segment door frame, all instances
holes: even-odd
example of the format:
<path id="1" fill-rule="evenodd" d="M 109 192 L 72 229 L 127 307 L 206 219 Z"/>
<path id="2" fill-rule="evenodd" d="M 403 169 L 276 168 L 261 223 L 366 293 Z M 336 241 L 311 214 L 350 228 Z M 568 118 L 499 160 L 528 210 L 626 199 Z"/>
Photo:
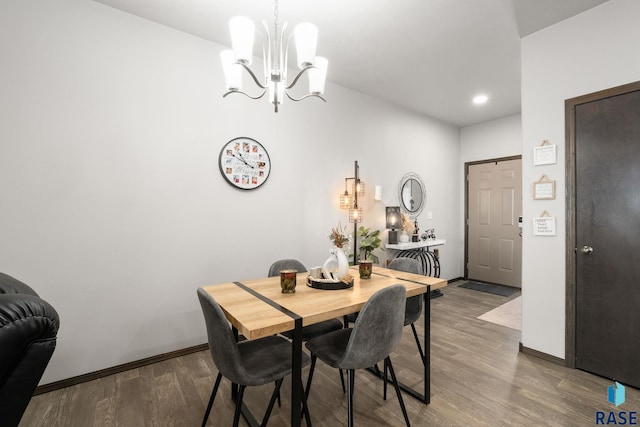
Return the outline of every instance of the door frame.
<path id="1" fill-rule="evenodd" d="M 566 156 L 565 163 L 566 225 L 566 258 L 565 289 L 565 367 L 576 368 L 576 292 L 577 288 L 576 279 L 577 272 L 576 209 L 576 158 L 575 121 L 575 109 L 578 105 L 608 98 L 640 90 L 640 81 L 638 81 L 565 100 L 565 148 Z"/>
<path id="2" fill-rule="evenodd" d="M 483 160 L 468 162 L 464 163 L 465 198 L 464 203 L 464 217 L 463 221 L 464 225 L 464 267 L 463 271 L 465 280 L 468 280 L 468 249 L 469 241 L 468 243 L 469 225 L 469 167 L 473 165 L 492 163 L 496 163 L 504 161 L 523 159 L 521 155 L 512 156 Z"/>

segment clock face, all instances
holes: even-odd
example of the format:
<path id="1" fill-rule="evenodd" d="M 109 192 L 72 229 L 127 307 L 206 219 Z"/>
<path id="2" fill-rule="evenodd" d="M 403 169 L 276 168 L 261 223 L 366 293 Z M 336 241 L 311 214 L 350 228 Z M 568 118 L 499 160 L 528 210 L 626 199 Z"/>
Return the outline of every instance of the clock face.
<path id="1" fill-rule="evenodd" d="M 230 141 L 223 146 L 219 156 L 219 165 L 221 173 L 228 183 L 237 188 L 244 190 L 251 190 L 259 187 L 266 182 L 269 176 L 271 167 L 269 155 L 266 150 L 260 143 L 253 139 L 245 137 L 238 137 Z"/>

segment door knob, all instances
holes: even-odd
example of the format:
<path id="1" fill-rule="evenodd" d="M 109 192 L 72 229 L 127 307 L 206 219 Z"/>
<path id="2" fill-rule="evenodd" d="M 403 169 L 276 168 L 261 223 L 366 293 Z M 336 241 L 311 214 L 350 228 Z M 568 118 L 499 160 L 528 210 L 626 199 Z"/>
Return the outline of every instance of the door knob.
<path id="1" fill-rule="evenodd" d="M 586 255 L 588 255 L 592 253 L 593 252 L 593 248 L 589 246 L 586 245 L 581 248 L 581 252 Z"/>

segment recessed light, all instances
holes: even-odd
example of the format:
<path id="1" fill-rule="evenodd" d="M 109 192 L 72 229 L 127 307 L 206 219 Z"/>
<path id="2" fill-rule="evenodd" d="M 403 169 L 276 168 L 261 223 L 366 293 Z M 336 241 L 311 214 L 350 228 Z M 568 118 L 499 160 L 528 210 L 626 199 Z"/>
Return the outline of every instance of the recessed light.
<path id="1" fill-rule="evenodd" d="M 487 102 L 488 100 L 488 96 L 483 94 L 479 95 L 478 95 L 473 98 L 473 103 L 477 105 L 483 104 Z"/>

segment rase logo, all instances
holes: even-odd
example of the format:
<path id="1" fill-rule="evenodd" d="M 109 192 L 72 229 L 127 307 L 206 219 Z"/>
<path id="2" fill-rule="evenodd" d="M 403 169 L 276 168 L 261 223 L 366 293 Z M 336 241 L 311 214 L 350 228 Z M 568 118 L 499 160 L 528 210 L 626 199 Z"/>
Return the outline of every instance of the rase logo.
<path id="1" fill-rule="evenodd" d="M 625 401 L 625 387 L 615 381 L 615 384 L 608 386 L 608 402 L 613 404 L 617 407 Z"/>
<path id="2" fill-rule="evenodd" d="M 595 416 L 595 425 L 637 425 L 638 420 L 637 411 L 607 411 L 609 412 L 601 411 L 596 411 Z M 615 384 L 608 387 L 607 394 L 607 401 L 617 407 L 625 402 L 625 387 L 616 381 Z"/>

